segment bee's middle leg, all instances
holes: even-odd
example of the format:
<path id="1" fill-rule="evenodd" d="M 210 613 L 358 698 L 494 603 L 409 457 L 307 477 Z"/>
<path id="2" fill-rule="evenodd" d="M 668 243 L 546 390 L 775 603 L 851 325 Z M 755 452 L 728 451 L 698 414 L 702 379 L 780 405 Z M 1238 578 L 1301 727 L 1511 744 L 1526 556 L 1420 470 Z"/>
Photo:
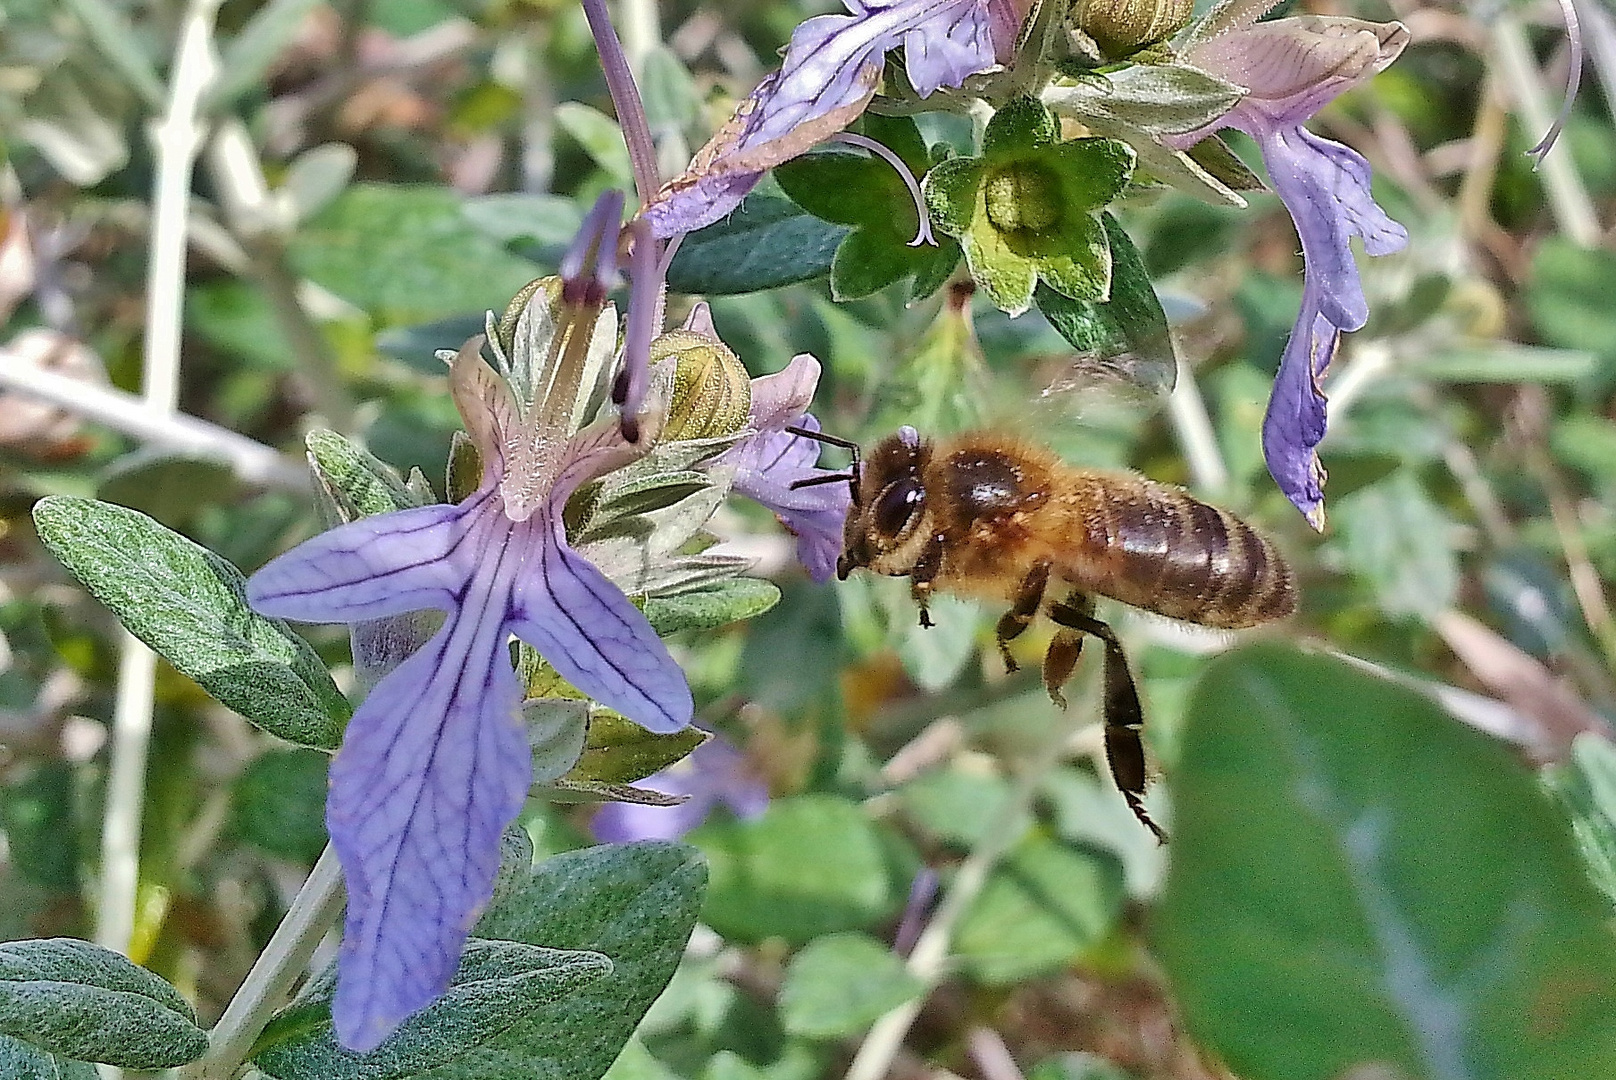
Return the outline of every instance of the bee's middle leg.
<path id="1" fill-rule="evenodd" d="M 928 542 L 909 574 L 912 600 L 919 609 L 919 624 L 923 629 L 934 626 L 929 614 L 929 601 L 932 594 L 934 581 L 941 571 L 945 537 L 938 533 Z"/>
<path id="2" fill-rule="evenodd" d="M 995 633 L 997 645 L 1008 672 L 1013 673 L 1019 668 L 1009 649 L 1009 642 L 1024 632 L 1034 619 L 1042 603 L 1051 568 L 1050 560 L 1044 559 L 1034 563 L 1018 587 L 1011 608 L 998 620 Z"/>
<path id="3" fill-rule="evenodd" d="M 1166 842 L 1166 836 L 1150 817 L 1142 803 L 1147 780 L 1145 755 L 1141 736 L 1144 718 L 1135 683 L 1119 640 L 1108 624 L 1094 618 L 1092 598 L 1082 597 L 1079 603 L 1070 602 L 1053 605 L 1050 616 L 1056 623 L 1079 633 L 1091 634 L 1105 643 L 1104 702 L 1104 738 L 1107 760 L 1113 779 L 1136 818 L 1152 832 L 1160 842 Z"/>

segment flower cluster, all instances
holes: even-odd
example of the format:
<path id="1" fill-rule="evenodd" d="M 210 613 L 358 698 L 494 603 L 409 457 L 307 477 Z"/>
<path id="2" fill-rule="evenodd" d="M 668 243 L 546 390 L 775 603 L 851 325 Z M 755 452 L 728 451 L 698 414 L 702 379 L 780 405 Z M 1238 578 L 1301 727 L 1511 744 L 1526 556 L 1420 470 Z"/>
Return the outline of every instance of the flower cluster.
<path id="1" fill-rule="evenodd" d="M 684 676 L 642 613 L 615 582 L 568 541 L 568 503 L 580 489 L 655 453 L 664 429 L 675 362 L 658 365 L 636 442 L 627 441 L 616 410 L 600 406 L 617 346 L 616 311 L 604 298 L 613 283 L 620 197 L 602 199 L 580 233 L 567 278 L 537 281 L 486 338 L 473 338 L 449 360 L 450 388 L 482 467 L 480 484 L 462 500 L 358 519 L 325 532 L 265 566 L 249 580 L 248 599 L 261 613 L 301 620 L 377 625 L 423 608 L 447 614 L 440 628 L 406 658 L 366 656 L 368 668 L 388 667 L 352 718 L 331 772 L 326 824 L 343 866 L 349 901 L 333 1015 L 342 1045 L 367 1052 L 447 988 L 472 923 L 491 895 L 503 830 L 524 804 L 532 777 L 528 734 L 521 718 L 526 689 L 511 668 L 510 637 L 532 648 L 566 684 L 652 732 L 671 732 L 690 724 L 693 703 Z M 820 474 L 811 461 L 781 447 L 784 424 L 804 421 L 818 366 L 805 356 L 786 372 L 747 388 L 754 406 L 724 432 L 722 457 L 707 447 L 705 468 L 734 475 L 737 485 L 796 523 L 817 565 L 823 562 L 820 520 L 838 513 L 833 495 L 805 508 L 789 483 Z M 497 370 L 482 357 L 485 345 L 494 353 Z"/>

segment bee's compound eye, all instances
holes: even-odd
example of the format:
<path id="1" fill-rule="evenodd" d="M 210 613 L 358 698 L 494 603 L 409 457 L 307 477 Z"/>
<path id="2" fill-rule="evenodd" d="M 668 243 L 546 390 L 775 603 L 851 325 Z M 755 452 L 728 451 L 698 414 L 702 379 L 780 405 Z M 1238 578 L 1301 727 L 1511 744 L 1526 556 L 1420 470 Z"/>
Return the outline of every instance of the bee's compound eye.
<path id="1" fill-rule="evenodd" d="M 924 491 L 917 479 L 908 476 L 890 484 L 881 492 L 872 509 L 874 529 L 884 537 L 895 538 L 902 532 L 924 501 Z"/>

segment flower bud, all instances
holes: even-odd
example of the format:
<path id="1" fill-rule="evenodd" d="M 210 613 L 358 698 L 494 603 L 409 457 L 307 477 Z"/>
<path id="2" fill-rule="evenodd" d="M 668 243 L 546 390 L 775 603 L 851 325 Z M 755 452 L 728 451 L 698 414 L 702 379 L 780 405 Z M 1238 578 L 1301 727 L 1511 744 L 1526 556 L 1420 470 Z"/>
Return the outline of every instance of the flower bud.
<path id="1" fill-rule="evenodd" d="M 747 428 L 751 405 L 751 379 L 744 366 L 733 352 L 716 339 L 687 330 L 674 330 L 661 335 L 651 345 L 651 363 L 656 364 L 669 357 L 675 358 L 667 417 L 661 438 L 667 440 L 689 440 L 734 435 Z"/>
<path id="2" fill-rule="evenodd" d="M 1073 23 L 1096 42 L 1107 56 L 1124 56 L 1168 37 L 1188 22 L 1194 6 L 1193 0 L 1075 0 L 1070 10 Z"/>

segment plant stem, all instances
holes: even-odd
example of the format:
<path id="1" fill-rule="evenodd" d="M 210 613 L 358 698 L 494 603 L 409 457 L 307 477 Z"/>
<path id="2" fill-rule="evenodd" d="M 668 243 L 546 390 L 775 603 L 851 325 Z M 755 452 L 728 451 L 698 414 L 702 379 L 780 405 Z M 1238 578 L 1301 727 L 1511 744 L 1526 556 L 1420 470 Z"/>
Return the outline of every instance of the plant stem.
<path id="1" fill-rule="evenodd" d="M 638 196 L 642 205 L 650 201 L 660 186 L 655 151 L 646 113 L 628 60 L 611 21 L 604 0 L 582 0 L 582 5 L 596 43 L 607 83 L 630 157 Z"/>
<path id="2" fill-rule="evenodd" d="M 994 868 L 1022 834 L 1017 825 L 1024 820 L 1050 772 L 1064 759 L 1073 728 L 1068 717 L 1088 715 L 1080 702 L 1056 724 L 1051 739 L 1019 767 L 1010 793 L 954 876 L 930 920 L 920 934 L 908 958 L 907 968 L 924 986 L 924 992 L 881 1017 L 864 1038 L 843 1080 L 881 1080 L 888 1072 L 929 992 L 943 977 L 955 927 L 983 889 Z"/>
<path id="3" fill-rule="evenodd" d="M 197 115 L 201 96 L 217 71 L 212 46 L 213 23 L 221 0 L 192 0 L 183 23 L 173 66 L 166 114 L 153 130 L 156 165 L 148 268 L 142 406 L 152 418 L 172 418 L 178 409 L 179 351 L 191 178 L 203 131 Z M 147 756 L 152 720 L 157 656 L 127 632 L 122 639 L 119 677 L 113 721 L 95 941 L 108 948 L 127 953 L 134 927 L 138 880 L 138 858 Z"/>
<path id="4" fill-rule="evenodd" d="M 1501 85 L 1514 91 L 1517 113 L 1529 131 L 1547 131 L 1554 121 L 1542 75 L 1532 57 L 1523 27 L 1515 16 L 1501 11 L 1492 23 L 1493 61 L 1498 70 Z M 1561 232 L 1579 246 L 1592 247 L 1597 245 L 1601 231 L 1592 202 L 1567 148 L 1545 155 L 1539 164 L 1549 208 Z"/>
<path id="5" fill-rule="evenodd" d="M 1230 474 L 1220 448 L 1193 370 L 1180 355 L 1177 364 L 1177 374 L 1174 388 L 1168 398 L 1169 416 L 1175 434 L 1188 462 L 1195 487 L 1209 497 L 1216 498 L 1227 495 L 1230 484 Z"/>
<path id="6" fill-rule="evenodd" d="M 118 389 L 91 384 L 50 371 L 22 365 L 0 365 L 0 387 L 44 400 L 146 443 L 169 450 L 219 461 L 230 465 L 244 481 L 306 494 L 309 477 L 300 463 L 278 451 L 220 426 L 180 413 L 163 414 L 148 409 L 141 398 Z"/>
<path id="7" fill-rule="evenodd" d="M 247 1057 L 256 1038 L 305 968 L 316 947 L 340 916 L 344 902 L 341 871 L 334 848 L 328 843 L 275 933 L 209 1035 L 209 1048 L 204 1057 L 180 1070 L 179 1080 L 230 1080 Z"/>

